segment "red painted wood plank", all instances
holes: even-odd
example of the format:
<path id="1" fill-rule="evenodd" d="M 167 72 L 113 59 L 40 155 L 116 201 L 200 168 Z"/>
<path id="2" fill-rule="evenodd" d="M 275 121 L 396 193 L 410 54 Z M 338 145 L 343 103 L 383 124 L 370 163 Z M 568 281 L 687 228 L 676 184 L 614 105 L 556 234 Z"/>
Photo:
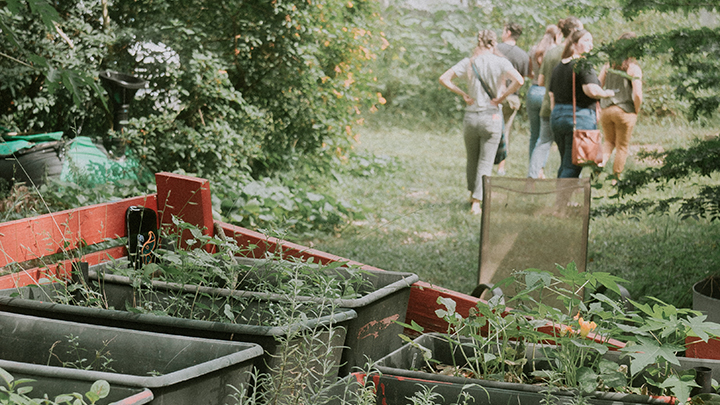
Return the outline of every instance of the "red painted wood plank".
<path id="1" fill-rule="evenodd" d="M 71 273 L 72 263 L 80 261 L 87 262 L 92 265 L 108 261 L 112 258 L 120 258 L 127 255 L 127 251 L 124 245 L 115 247 L 91 253 L 84 255 L 79 258 L 66 259 L 43 267 L 38 267 L 19 271 L 8 275 L 0 276 L 0 289 L 17 288 L 33 284 L 38 285 L 41 278 L 58 278 L 64 280 L 70 279 Z"/>
<path id="2" fill-rule="evenodd" d="M 126 236 L 125 215 L 126 209 L 133 205 L 142 205 L 150 208 L 157 209 L 156 195 L 129 198 L 115 202 L 94 205 L 18 220 L 7 222 L 0 224 L 0 268 L 14 262 L 22 262 L 76 249 L 81 240 L 83 244 L 90 245 L 110 239 Z"/>
<path id="3" fill-rule="evenodd" d="M 685 357 L 696 358 L 720 360 L 720 339 L 716 338 L 710 338 L 707 342 L 703 342 L 699 337 L 690 336 L 685 339 L 686 352 Z"/>
<path id="4" fill-rule="evenodd" d="M 36 268 L 10 274 L 0 277 L 0 289 L 8 289 L 20 287 L 32 284 L 36 284 L 36 282 L 40 277 L 39 273 L 39 269 Z"/>
<path id="5" fill-rule="evenodd" d="M 156 174 L 156 179 L 158 202 L 158 214 L 161 227 L 169 229 L 171 233 L 177 231 L 172 223 L 172 216 L 177 217 L 187 223 L 192 224 L 200 228 L 204 235 L 213 235 L 212 201 L 209 180 L 194 177 L 163 172 Z M 184 241 L 192 236 L 186 231 L 179 240 Z M 184 247 L 182 241 L 180 246 Z"/>
<path id="6" fill-rule="evenodd" d="M 456 303 L 456 312 L 464 317 L 468 316 L 470 308 L 475 307 L 478 302 L 485 302 L 481 299 L 437 286 L 422 281 L 418 281 L 412 286 L 409 303 L 406 315 L 406 323 L 413 321 L 424 328 L 425 333 L 435 332 L 442 333 L 446 333 L 449 325 L 435 314 L 436 309 L 445 309 L 441 305 L 437 303 L 437 299 L 440 297 L 453 299 Z"/>
<path id="7" fill-rule="evenodd" d="M 364 269 L 373 270 L 383 270 L 378 268 L 354 261 L 335 255 L 314 249 L 301 245 L 266 235 L 241 227 L 225 223 L 218 222 L 227 237 L 232 238 L 237 241 L 238 246 L 251 248 L 247 253 L 247 257 L 260 258 L 264 258 L 266 253 L 276 253 L 285 256 L 300 258 L 304 260 L 312 258 L 314 262 L 325 264 L 336 262 L 343 262 L 352 265 L 357 265 Z"/>

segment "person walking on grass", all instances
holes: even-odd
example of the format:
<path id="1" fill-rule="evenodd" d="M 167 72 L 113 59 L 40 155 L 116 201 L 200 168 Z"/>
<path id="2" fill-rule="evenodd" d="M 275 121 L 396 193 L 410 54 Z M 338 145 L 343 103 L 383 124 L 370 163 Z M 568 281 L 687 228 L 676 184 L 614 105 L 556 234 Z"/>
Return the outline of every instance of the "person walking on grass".
<path id="1" fill-rule="evenodd" d="M 504 26 L 501 38 L 503 41 L 496 46 L 497 52 L 510 61 L 514 68 L 524 77 L 530 77 L 530 72 L 529 66 L 530 61 L 527 53 L 516 45 L 517 40 L 522 34 L 522 27 L 518 24 L 513 22 L 509 22 Z M 503 138 L 505 143 L 501 142 L 505 148 L 502 159 L 498 165 L 498 174 L 503 176 L 506 172 L 505 165 L 509 147 L 511 131 L 514 119 L 521 105 L 521 101 L 516 91 L 508 97 L 502 105 L 502 110 L 504 123 Z"/>
<path id="2" fill-rule="evenodd" d="M 502 117 L 499 106 L 512 94 L 520 88 L 524 81 L 523 77 L 508 60 L 495 54 L 495 48 L 497 44 L 497 34 L 491 30 L 482 30 L 478 33 L 477 44 L 471 56 L 462 60 L 442 74 L 439 80 L 442 85 L 462 97 L 466 104 L 464 120 L 464 139 L 467 156 L 466 178 L 467 187 L 471 194 L 471 213 L 480 214 L 483 195 L 482 176 L 491 174 L 494 160 L 501 135 Z M 452 80 L 459 77 L 465 83 L 467 92 L 457 86 Z"/>
<path id="3" fill-rule="evenodd" d="M 630 140 L 639 113 L 643 98 L 642 87 L 642 71 L 635 58 L 626 57 L 622 61 L 604 65 L 599 75 L 600 84 L 606 89 L 614 89 L 617 93 L 612 97 L 600 101 L 601 110 L 600 121 L 605 137 L 603 147 L 603 160 L 600 166 L 605 166 L 613 150 L 617 149 L 613 167 L 613 176 L 612 185 L 616 183 L 624 169 Z M 628 40 L 637 37 L 634 33 L 630 32 L 622 35 L 619 40 Z"/>
<path id="4" fill-rule="evenodd" d="M 540 75 L 540 70 L 546 51 L 559 45 L 562 41 L 562 33 L 560 29 L 557 25 L 551 24 L 546 27 L 545 33 L 540 41 L 530 49 L 530 69 L 532 80 L 532 84 L 527 92 L 526 102 L 530 131 L 528 160 L 530 160 L 540 135 L 540 112 L 546 91 L 545 87 L 539 84 L 538 79 Z"/>
<path id="5" fill-rule="evenodd" d="M 554 137 L 550 123 L 551 108 L 549 95 L 547 89 L 551 79 L 553 70 L 561 60 L 563 51 L 568 42 L 571 35 L 575 31 L 583 29 L 583 24 L 579 19 L 573 16 L 568 17 L 559 21 L 557 25 L 565 39 L 562 45 L 551 48 L 545 52 L 538 76 L 538 85 L 546 88 L 539 115 L 540 119 L 540 129 L 539 136 L 530 159 L 530 163 L 528 171 L 528 177 L 533 178 L 545 178 L 543 169 L 547 161 L 550 149 L 554 141 Z"/>
<path id="6" fill-rule="evenodd" d="M 576 31 L 570 36 L 570 40 L 564 48 L 561 61 L 553 70 L 552 77 L 548 89 L 552 111 L 550 120 L 553 133 L 560 153 L 561 163 L 558 178 L 578 178 L 583 168 L 572 163 L 573 128 L 582 129 L 597 129 L 597 119 L 596 112 L 598 99 L 607 98 L 615 95 L 613 90 L 602 88 L 594 69 L 588 66 L 580 66 L 576 69 L 577 62 L 593 48 L 593 39 L 591 34 L 584 29 Z M 573 124 L 575 115 L 577 124 Z"/>

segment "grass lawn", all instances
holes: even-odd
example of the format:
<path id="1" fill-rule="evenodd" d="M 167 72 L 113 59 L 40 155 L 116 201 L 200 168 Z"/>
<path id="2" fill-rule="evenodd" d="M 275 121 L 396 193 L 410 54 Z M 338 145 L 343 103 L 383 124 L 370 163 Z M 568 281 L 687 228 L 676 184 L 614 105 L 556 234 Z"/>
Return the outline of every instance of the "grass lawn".
<path id="1" fill-rule="evenodd" d="M 464 177 L 465 159 L 460 122 L 449 130 L 406 129 L 378 123 L 368 127 L 361 134 L 359 148 L 372 154 L 392 157 L 400 164 L 398 170 L 364 178 L 345 177 L 336 185 L 338 194 L 366 208 L 366 218 L 354 222 L 335 234 L 301 242 L 322 250 L 388 270 L 415 272 L 422 280 L 469 294 L 477 284 L 480 218 L 469 213 L 469 194 L 466 190 Z M 702 220 L 679 220 L 676 216 L 642 215 L 638 217 L 623 216 L 591 218 L 588 245 L 588 271 L 608 271 L 629 281 L 625 284 L 633 298 L 641 300 L 646 296 L 654 296 L 677 306 L 692 307 L 692 284 L 711 273 L 720 273 L 720 224 Z M 645 123 L 642 119 L 632 139 L 633 148 L 669 148 L 689 145 L 692 139 L 710 134 L 713 130 L 670 122 Z M 516 121 L 506 169 L 510 177 L 526 176 L 528 132 L 526 120 L 520 119 Z M 687 194 L 688 186 L 671 184 L 664 190 L 648 189 L 634 199 Z M 612 194 L 610 184 L 601 176 L 602 189 L 593 189 L 593 206 L 609 203 Z M 553 147 L 545 173 L 552 178 L 560 162 L 557 148 Z M 626 170 L 642 167 L 648 162 L 637 162 L 634 155 L 628 159 Z M 717 182 L 718 177 L 711 179 L 695 179 L 698 183 Z M 582 176 L 590 175 L 586 168 Z"/>

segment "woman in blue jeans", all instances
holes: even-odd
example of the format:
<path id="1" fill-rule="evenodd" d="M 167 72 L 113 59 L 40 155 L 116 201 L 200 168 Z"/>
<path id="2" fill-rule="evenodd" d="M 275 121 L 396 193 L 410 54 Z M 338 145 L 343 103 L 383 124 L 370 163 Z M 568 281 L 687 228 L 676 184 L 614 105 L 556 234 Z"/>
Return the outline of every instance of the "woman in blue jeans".
<path id="1" fill-rule="evenodd" d="M 561 157 L 561 165 L 558 171 L 558 178 L 578 178 L 583 168 L 572 163 L 573 121 L 573 73 L 577 60 L 593 48 L 593 42 L 592 35 L 584 29 L 573 32 L 563 51 L 561 63 L 554 68 L 549 88 L 549 92 L 552 111 L 550 120 L 551 126 Z M 615 91 L 602 89 L 595 70 L 590 66 L 580 68 L 575 74 L 576 116 L 576 129 L 597 129 L 596 109 L 597 110 L 597 99 L 612 97 Z"/>
<path id="2" fill-rule="evenodd" d="M 530 130 L 529 150 L 528 159 L 532 157 L 540 132 L 540 112 L 544 96 L 546 91 L 545 87 L 539 84 L 538 79 L 540 75 L 540 69 L 546 51 L 558 45 L 562 39 L 562 33 L 560 29 L 557 25 L 552 24 L 547 26 L 544 36 L 538 43 L 531 48 L 530 53 L 530 66 L 532 74 L 532 85 L 528 91 L 526 103 Z"/>

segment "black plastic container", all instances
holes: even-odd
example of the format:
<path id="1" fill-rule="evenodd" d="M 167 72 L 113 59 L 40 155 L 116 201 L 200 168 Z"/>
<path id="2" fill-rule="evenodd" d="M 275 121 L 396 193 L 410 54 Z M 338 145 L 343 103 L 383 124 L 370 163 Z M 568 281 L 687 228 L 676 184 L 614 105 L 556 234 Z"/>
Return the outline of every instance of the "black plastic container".
<path id="1" fill-rule="evenodd" d="M 720 276 L 709 276 L 693 285 L 693 309 L 703 312 L 707 317 L 707 321 L 720 323 Z"/>
<path id="2" fill-rule="evenodd" d="M 443 396 L 437 399 L 437 404 L 455 404 L 463 392 L 467 392 L 478 405 L 506 404 L 527 405 L 539 405 L 547 402 L 548 395 L 552 395 L 554 403 L 563 404 L 576 403 L 577 391 L 563 390 L 547 386 L 493 381 L 442 375 L 418 371 L 424 364 L 422 351 L 408 344 L 377 361 L 377 370 L 382 374 L 372 376 L 376 386 L 382 385 L 382 390 L 378 390 L 377 403 L 385 405 L 403 405 L 407 403 L 407 398 L 430 388 Z M 655 397 L 644 395 L 600 392 L 584 396 L 588 403 L 596 405 L 663 404 L 667 405 L 669 397 Z M 463 363 L 463 356 L 458 352 L 453 352 L 445 339 L 440 334 L 426 334 L 416 338 L 415 343 L 432 351 L 432 358 L 446 364 L 453 364 L 453 356 L 458 363 Z M 691 368 L 699 363 L 707 364 L 707 361 L 697 363 L 692 359 L 681 359 L 682 368 Z"/>
<path id="3" fill-rule="evenodd" d="M 296 320 L 275 326 L 265 326 L 263 316 L 267 311 L 268 301 L 253 300 L 244 308 L 242 317 L 247 322 L 237 323 L 192 319 L 115 309 L 105 309 L 57 303 L 67 296 L 64 283 L 52 283 L 41 287 L 29 286 L 16 289 L 0 290 L 0 311 L 10 312 L 61 320 L 176 335 L 259 344 L 265 350 L 265 355 L 256 359 L 256 365 L 263 372 L 271 372 L 281 361 L 281 355 L 304 343 L 298 331 L 308 331 L 325 344 L 333 348 L 330 356 L 323 359 L 332 361 L 336 366 L 334 374 L 326 375 L 327 379 L 335 379 L 339 373 L 347 323 L 356 317 L 354 309 L 336 308 L 330 313 L 318 315 L 315 303 L 307 303 L 298 307 L 298 312 L 305 308 L 308 312 L 299 314 Z M 136 291 L 126 277 L 108 275 L 100 279 L 100 292 L 110 308 L 126 308 L 127 303 L 134 303 Z M 198 286 L 181 286 L 155 282 L 159 286 L 142 299 L 159 303 L 168 298 L 186 295 L 203 306 L 211 306 L 228 297 L 217 296 L 210 297 L 197 293 Z M 97 267 L 93 266 L 89 272 L 92 280 Z"/>
<path id="4" fill-rule="evenodd" d="M 12 156 L 0 156 L 0 177 L 6 180 L 9 184 L 20 183 L 24 183 L 30 188 L 33 184 L 38 186 L 44 184 L 46 178 L 59 178 L 61 174 L 63 164 L 60 158 L 60 154 L 65 142 L 61 141 L 51 141 L 37 144 L 30 148 L 21 150 L 17 152 Z"/>
<path id="5" fill-rule="evenodd" d="M 138 90 L 146 87 L 147 82 L 143 79 L 130 75 L 114 71 L 107 70 L 107 71 L 100 72 L 99 76 L 104 87 L 108 93 L 115 112 L 114 126 L 114 130 L 120 132 L 123 127 L 122 122 L 128 120 L 130 104 Z"/>
<path id="6" fill-rule="evenodd" d="M 405 322 L 412 284 L 418 281 L 419 277 L 412 273 L 372 270 L 363 270 L 359 273 L 363 280 L 363 285 L 357 298 L 343 299 L 330 299 L 308 296 L 300 296 L 292 298 L 302 302 L 313 302 L 329 304 L 335 307 L 352 308 L 358 316 L 347 323 L 346 349 L 343 351 L 340 375 L 345 375 L 364 367 L 368 359 L 377 360 L 400 347 L 403 341 L 397 336 L 403 332 L 403 327 L 396 322 Z M 282 295 L 245 291 L 242 283 L 236 291 L 227 291 L 223 293 L 237 296 L 252 296 L 279 301 L 287 298 Z M 266 273 L 273 271 L 268 260 L 237 258 L 239 263 L 254 267 Z M 325 272 L 335 278 L 345 280 L 351 277 L 349 269 L 336 268 Z"/>
<path id="7" fill-rule="evenodd" d="M 70 322 L 10 313 L 0 313 L 0 367 L 13 374 L 30 374 L 44 378 L 55 378 L 91 383 L 97 380 L 106 380 L 112 387 L 150 388 L 154 396 L 151 404 L 175 405 L 182 404 L 220 404 L 231 403 L 236 392 L 231 387 L 240 387 L 249 383 L 254 360 L 262 355 L 262 348 L 255 344 L 195 338 Z M 79 359 L 89 359 L 100 358 L 92 369 L 85 369 L 91 364 Z"/>

